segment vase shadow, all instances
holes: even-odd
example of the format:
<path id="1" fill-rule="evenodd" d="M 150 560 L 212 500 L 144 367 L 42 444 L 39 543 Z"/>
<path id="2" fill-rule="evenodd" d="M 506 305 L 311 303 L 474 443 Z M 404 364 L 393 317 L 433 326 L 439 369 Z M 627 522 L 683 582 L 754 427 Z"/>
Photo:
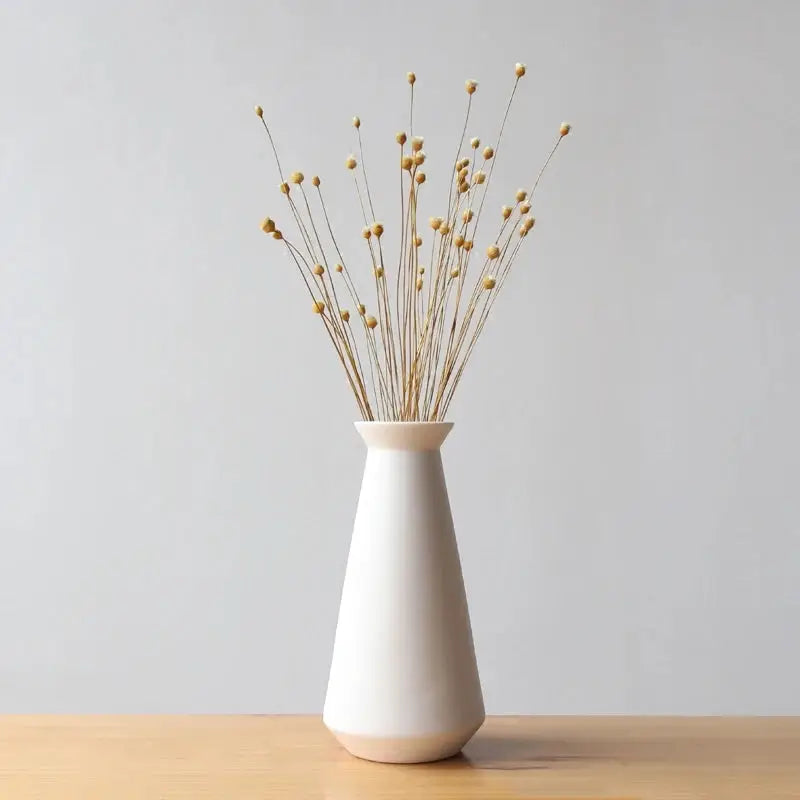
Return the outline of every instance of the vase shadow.
<path id="1" fill-rule="evenodd" d="M 594 761 L 607 760 L 615 757 L 606 753 L 599 752 L 595 744 L 589 741 L 571 741 L 543 738 L 534 738 L 520 734 L 488 735 L 481 736 L 480 733 L 467 744 L 462 752 L 448 760 L 455 766 L 489 770 L 522 770 L 547 769 L 557 764 L 574 761 Z"/>

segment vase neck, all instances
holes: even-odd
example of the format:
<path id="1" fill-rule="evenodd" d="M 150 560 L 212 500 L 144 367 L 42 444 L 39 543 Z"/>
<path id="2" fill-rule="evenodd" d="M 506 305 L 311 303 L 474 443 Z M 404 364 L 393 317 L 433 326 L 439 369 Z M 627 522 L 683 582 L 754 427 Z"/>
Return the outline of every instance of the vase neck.
<path id="1" fill-rule="evenodd" d="M 360 421 L 355 423 L 355 427 L 369 448 L 373 448 L 410 451 L 419 451 L 438 450 L 454 425 L 450 422 L 384 422 Z"/>

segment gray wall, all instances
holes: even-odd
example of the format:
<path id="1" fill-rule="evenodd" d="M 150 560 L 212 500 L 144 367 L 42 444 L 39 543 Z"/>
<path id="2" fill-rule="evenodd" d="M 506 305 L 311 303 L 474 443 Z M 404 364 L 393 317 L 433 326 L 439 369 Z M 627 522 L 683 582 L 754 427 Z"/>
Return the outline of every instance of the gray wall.
<path id="1" fill-rule="evenodd" d="M 79 2 L 3 0 L 0 20 L 0 711 L 320 711 L 363 454 L 350 422 L 355 409 L 292 268 L 257 228 L 263 214 L 283 215 L 272 162 L 251 106 L 260 101 L 272 121 L 287 168 L 322 173 L 349 243 L 357 244 L 358 220 L 343 157 L 352 149 L 351 114 L 361 114 L 373 184 L 387 228 L 397 227 L 394 131 L 406 125 L 406 69 L 418 73 L 417 130 L 426 135 L 432 198 L 441 197 L 464 106 L 463 79 L 480 79 L 474 132 L 491 142 L 518 60 L 529 64 L 495 176 L 497 206 L 535 173 L 562 118 L 575 125 L 541 191 L 535 236 L 460 388 L 445 457 L 489 712 L 799 713 L 800 229 L 797 216 L 800 143 L 796 2 L 461 2 L 457 3 Z"/>

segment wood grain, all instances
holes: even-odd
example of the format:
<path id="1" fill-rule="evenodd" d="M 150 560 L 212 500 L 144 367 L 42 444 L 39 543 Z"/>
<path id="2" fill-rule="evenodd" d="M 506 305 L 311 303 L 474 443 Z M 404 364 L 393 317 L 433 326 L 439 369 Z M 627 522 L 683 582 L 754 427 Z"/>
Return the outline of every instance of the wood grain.
<path id="1" fill-rule="evenodd" d="M 800 796 L 800 718 L 491 717 L 461 755 L 439 764 L 407 766 L 373 764 L 353 758 L 337 745 L 318 718 L 297 716 L 0 716 L 0 799 L 5 800 L 120 800 L 152 798 L 243 800 L 281 797 L 350 800 L 389 798 L 483 798 L 604 800 L 633 798 L 667 800 L 798 800 Z"/>

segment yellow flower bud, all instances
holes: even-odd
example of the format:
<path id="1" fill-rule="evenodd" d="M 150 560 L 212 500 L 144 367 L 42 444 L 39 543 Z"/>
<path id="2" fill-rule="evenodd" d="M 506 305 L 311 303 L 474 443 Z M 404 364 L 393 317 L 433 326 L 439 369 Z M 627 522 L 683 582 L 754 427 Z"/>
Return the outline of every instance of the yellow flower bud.
<path id="1" fill-rule="evenodd" d="M 531 209 L 531 205 L 527 202 L 523 202 L 520 206 L 520 213 L 523 215 L 529 213 Z"/>
<path id="2" fill-rule="evenodd" d="M 419 266 L 418 269 L 418 274 L 420 275 L 424 275 L 425 271 L 425 267 L 423 266 Z"/>
<path id="3" fill-rule="evenodd" d="M 288 183 L 284 182 L 285 183 L 280 184 L 280 191 L 285 194 L 288 195 L 290 191 L 290 187 Z"/>
<path id="4" fill-rule="evenodd" d="M 465 181 L 464 181 L 460 183 L 458 188 L 460 193 L 465 193 L 470 190 L 469 189 L 469 184 Z"/>
<path id="5" fill-rule="evenodd" d="M 416 282 L 416 287 L 417 291 L 421 291 L 423 287 L 423 278 L 418 278 Z"/>
<path id="6" fill-rule="evenodd" d="M 567 135 L 571 130 L 571 125 L 566 122 L 562 122 L 559 133 L 562 137 Z"/>
<path id="7" fill-rule="evenodd" d="M 345 309 L 340 312 L 341 319 L 346 323 L 348 323 L 350 319 L 350 314 L 348 310 Z"/>
<path id="8" fill-rule="evenodd" d="M 407 75 L 407 79 L 408 83 L 412 85 L 414 84 L 416 80 L 416 76 L 414 72 L 408 72 Z"/>
<path id="9" fill-rule="evenodd" d="M 490 275 L 484 277 L 482 282 L 484 289 L 489 290 L 493 289 L 496 285 L 496 281 L 494 277 Z"/>
<path id="10" fill-rule="evenodd" d="M 384 227 L 382 223 L 378 222 L 374 222 L 371 227 L 372 232 L 376 237 L 380 238 L 384 232 Z"/>
<path id="11" fill-rule="evenodd" d="M 260 105 L 256 105 L 254 109 L 256 114 L 259 118 L 263 118 L 263 110 L 261 106 Z"/>
<path id="12" fill-rule="evenodd" d="M 479 170 L 473 174 L 473 182 L 477 184 L 483 184 L 486 179 L 486 174 L 481 170 Z"/>
<path id="13" fill-rule="evenodd" d="M 313 176 L 312 178 L 312 182 L 313 186 L 318 187 L 319 187 L 321 182 L 319 176 Z"/>
<path id="14" fill-rule="evenodd" d="M 379 266 L 374 269 L 374 273 L 375 277 L 379 279 L 383 277 L 384 275 L 384 268 L 381 266 Z"/>
<path id="15" fill-rule="evenodd" d="M 421 184 L 425 182 L 426 178 L 426 176 L 424 172 L 418 172 L 415 177 L 417 184 Z"/>
<path id="16" fill-rule="evenodd" d="M 291 174 L 290 179 L 291 182 L 298 185 L 302 183 L 304 179 L 303 172 L 296 171 Z"/>
<path id="17" fill-rule="evenodd" d="M 500 254 L 500 248 L 495 244 L 493 244 L 488 247 L 486 252 L 487 256 L 491 261 L 498 258 Z"/>
<path id="18" fill-rule="evenodd" d="M 453 241 L 455 246 L 458 248 L 462 247 L 464 243 L 465 239 L 464 239 L 463 235 L 459 234 L 454 237 Z"/>
<path id="19" fill-rule="evenodd" d="M 472 80 L 467 80 L 465 83 L 465 88 L 468 94 L 472 95 L 476 90 L 478 85 L 476 81 Z"/>
<path id="20" fill-rule="evenodd" d="M 346 158 L 345 164 L 348 169 L 353 169 L 357 166 L 357 162 L 354 156 L 351 155 Z"/>
<path id="21" fill-rule="evenodd" d="M 369 329 L 373 329 L 377 327 L 378 323 L 375 317 L 368 315 L 365 319 L 366 324 Z"/>
<path id="22" fill-rule="evenodd" d="M 405 170 L 410 170 L 413 165 L 413 158 L 408 155 L 402 157 L 401 162 L 401 168 Z"/>
<path id="23" fill-rule="evenodd" d="M 422 165 L 426 158 L 424 151 L 420 150 L 414 154 L 413 159 L 413 163 L 418 166 Z"/>
<path id="24" fill-rule="evenodd" d="M 275 228 L 275 223 L 271 218 L 267 217 L 261 222 L 261 230 L 268 234 L 274 232 Z"/>
<path id="25" fill-rule="evenodd" d="M 276 240 L 282 240 L 283 238 L 281 231 L 276 229 L 272 233 L 273 238 Z"/>
<path id="26" fill-rule="evenodd" d="M 324 267 L 320 264 L 316 264 L 313 268 L 313 273 L 318 276 L 322 276 L 325 272 Z"/>
<path id="27" fill-rule="evenodd" d="M 480 139 L 476 137 L 475 137 L 470 140 L 470 144 L 473 149 L 477 149 L 480 145 Z"/>
<path id="28" fill-rule="evenodd" d="M 515 199 L 520 203 L 526 200 L 527 196 L 527 191 L 523 190 L 524 189 L 520 189 L 516 192 Z"/>
<path id="29" fill-rule="evenodd" d="M 518 78 L 524 76 L 526 72 L 526 65 L 522 63 L 516 63 L 515 68 L 515 73 Z"/>
<path id="30" fill-rule="evenodd" d="M 494 150 L 491 146 L 486 146 L 483 151 L 483 156 L 485 160 L 490 160 L 494 155 Z"/>
<path id="31" fill-rule="evenodd" d="M 453 268 L 450 273 L 450 277 L 454 279 L 460 276 L 460 270 L 457 268 Z"/>
<path id="32" fill-rule="evenodd" d="M 460 169 L 458 173 L 458 182 L 462 182 L 467 179 L 466 178 L 468 174 L 469 170 L 465 167 L 461 169 Z"/>
<path id="33" fill-rule="evenodd" d="M 313 312 L 317 314 L 322 314 L 325 308 L 325 303 L 321 301 L 315 301 L 312 306 Z"/>
<path id="34" fill-rule="evenodd" d="M 422 244 L 422 237 L 421 237 L 417 235 L 414 239 L 414 243 L 415 247 L 420 247 Z"/>
<path id="35" fill-rule="evenodd" d="M 366 313 L 366 309 L 364 305 L 365 304 L 359 303 L 357 307 L 358 313 L 363 316 Z"/>
<path id="36" fill-rule="evenodd" d="M 352 122 L 353 126 L 358 129 L 360 126 L 361 122 L 359 117 L 358 116 L 354 116 Z"/>
<path id="37" fill-rule="evenodd" d="M 462 214 L 462 218 L 465 224 L 472 220 L 474 215 L 472 209 L 466 209 Z"/>
<path id="38" fill-rule="evenodd" d="M 450 231 L 450 227 L 447 222 L 443 222 L 439 229 L 439 233 L 444 236 L 445 235 L 447 235 Z"/>
<path id="39" fill-rule="evenodd" d="M 430 227 L 434 230 L 438 230 L 443 223 L 443 219 L 440 217 L 431 217 L 429 220 Z"/>
<path id="40" fill-rule="evenodd" d="M 473 247 L 473 241 L 471 240 L 465 240 L 464 244 L 463 246 L 465 251 L 470 251 Z"/>
<path id="41" fill-rule="evenodd" d="M 458 167 L 459 169 L 463 169 L 464 167 L 468 167 L 470 163 L 470 159 L 466 157 L 459 162 L 458 163 Z"/>
<path id="42" fill-rule="evenodd" d="M 369 227 L 364 227 L 362 230 L 362 236 L 363 238 L 368 240 L 372 237 L 372 233 Z"/>
<path id="43" fill-rule="evenodd" d="M 340 264 L 336 264 L 335 267 L 335 271 L 338 273 L 342 273 L 343 271 L 343 266 Z"/>
<path id="44" fill-rule="evenodd" d="M 406 133 L 404 132 L 398 132 L 396 135 L 396 140 L 398 144 L 403 145 L 406 143 L 407 139 Z"/>
<path id="45" fill-rule="evenodd" d="M 503 205 L 501 209 L 501 212 L 503 219 L 508 219 L 511 215 L 513 211 L 511 207 Z"/>
<path id="46" fill-rule="evenodd" d="M 412 138 L 411 143 L 412 151 L 416 152 L 421 151 L 424 143 L 424 138 L 417 136 Z"/>

